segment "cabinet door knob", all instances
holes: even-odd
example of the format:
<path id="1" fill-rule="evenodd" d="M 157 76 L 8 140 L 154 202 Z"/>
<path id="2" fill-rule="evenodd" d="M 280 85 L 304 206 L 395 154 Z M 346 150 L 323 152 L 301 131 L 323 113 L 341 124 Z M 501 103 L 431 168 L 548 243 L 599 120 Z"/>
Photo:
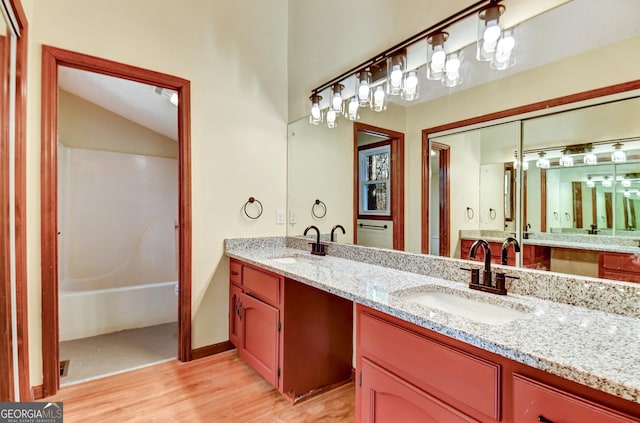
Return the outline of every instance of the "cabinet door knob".
<path id="1" fill-rule="evenodd" d="M 548 419 L 542 415 L 539 415 L 537 420 L 539 421 L 537 422 L 548 423 L 553 423 L 553 421 Z"/>
<path id="2" fill-rule="evenodd" d="M 236 271 L 230 271 L 231 275 L 236 276 L 237 276 L 240 274 Z"/>

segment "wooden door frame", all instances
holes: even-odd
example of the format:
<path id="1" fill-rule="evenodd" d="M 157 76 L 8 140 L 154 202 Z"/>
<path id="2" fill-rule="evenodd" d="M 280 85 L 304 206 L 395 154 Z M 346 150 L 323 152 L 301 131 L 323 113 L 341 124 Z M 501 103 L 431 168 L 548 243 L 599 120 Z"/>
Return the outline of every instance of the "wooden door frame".
<path id="1" fill-rule="evenodd" d="M 57 184 L 58 102 L 58 66 L 65 66 L 161 87 L 177 91 L 179 96 L 178 113 L 178 169 L 179 177 L 178 192 L 179 246 L 178 343 L 178 360 L 183 361 L 191 360 L 191 214 L 190 113 L 190 81 L 181 78 L 88 55 L 42 45 L 42 94 L 41 201 L 42 283 L 42 341 L 43 377 L 42 396 L 47 397 L 56 393 L 59 388 L 59 336 L 58 313 Z"/>
<path id="2" fill-rule="evenodd" d="M 440 196 L 439 219 L 439 247 L 438 256 L 450 257 L 450 160 L 450 146 L 445 144 L 435 142 L 431 142 L 431 147 L 429 147 L 429 134 L 423 131 L 422 134 L 423 139 L 422 146 L 422 183 L 423 189 L 422 202 L 421 224 L 423 227 L 423 231 L 421 239 L 421 252 L 428 255 L 430 247 L 430 237 L 429 222 L 428 218 L 430 210 L 430 194 L 431 150 L 439 151 L 439 192 Z"/>
<path id="3" fill-rule="evenodd" d="M 2 96 L 0 110 L 0 119 L 3 123 L 0 145 L 0 160 L 2 164 L 0 175 L 0 201 L 3 211 L 0 215 L 1 237 L 0 255 L 2 274 L 0 285 L 0 295 L 2 330 L 8 336 L 0 354 L 0 395 L 3 400 L 12 400 L 28 401 L 32 400 L 29 372 L 27 291 L 26 214 L 26 111 L 28 21 L 20 0 L 7 0 L 7 5 L 11 10 L 15 19 L 11 25 L 16 36 L 15 75 L 15 112 L 14 155 L 14 188 L 13 194 L 15 222 L 12 228 L 9 217 L 10 198 L 9 147 L 6 143 L 9 139 L 8 123 L 9 115 L 9 96 Z M 12 329 L 11 272 L 12 266 L 15 271 L 17 362 L 17 375 L 14 374 Z M 3 37 L 4 48 L 0 61 L 3 89 L 3 93 L 9 93 L 10 57 L 9 38 Z M 15 262 L 11 261 L 10 244 L 11 230 L 15 238 Z M 15 375 L 18 379 L 18 393 L 14 392 Z"/>
<path id="4" fill-rule="evenodd" d="M 581 92 L 512 108 L 441 125 L 422 130 L 422 187 L 421 191 L 422 201 L 422 217 L 421 221 L 422 231 L 422 253 L 428 252 L 429 238 L 428 226 L 429 222 L 428 214 L 429 188 L 428 172 L 425 159 L 430 152 L 428 144 L 430 136 L 437 133 L 456 129 L 500 119 L 506 118 L 555 107 L 620 93 L 640 89 L 640 79 L 631 81 L 595 89 Z M 522 228 L 515 228 L 518 232 Z"/>
<path id="5" fill-rule="evenodd" d="M 404 223 L 405 219 L 404 210 L 404 181 L 405 177 L 404 166 L 404 134 L 399 132 L 354 121 L 353 128 L 354 162 L 354 183 L 353 214 L 354 244 L 357 244 L 357 225 L 359 206 L 358 200 L 359 188 L 359 180 L 358 169 L 359 165 L 358 152 L 358 132 L 364 132 L 370 134 L 387 138 L 391 140 L 391 172 L 392 176 L 391 187 L 391 210 L 393 226 L 393 249 L 400 250 L 404 250 Z"/>

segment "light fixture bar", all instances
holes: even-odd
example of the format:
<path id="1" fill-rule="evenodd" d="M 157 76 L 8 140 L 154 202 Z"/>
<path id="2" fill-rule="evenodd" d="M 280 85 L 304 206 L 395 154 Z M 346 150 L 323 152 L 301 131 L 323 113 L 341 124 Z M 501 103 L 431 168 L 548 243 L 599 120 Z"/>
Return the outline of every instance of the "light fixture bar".
<path id="1" fill-rule="evenodd" d="M 319 93 L 350 76 L 364 70 L 368 67 L 376 65 L 380 63 L 414 43 L 425 39 L 431 34 L 444 30 L 452 24 L 470 16 L 475 15 L 488 6 L 493 5 L 498 5 L 502 0 L 481 0 L 422 31 L 389 48 L 376 56 L 371 58 L 312 90 L 311 93 Z"/>

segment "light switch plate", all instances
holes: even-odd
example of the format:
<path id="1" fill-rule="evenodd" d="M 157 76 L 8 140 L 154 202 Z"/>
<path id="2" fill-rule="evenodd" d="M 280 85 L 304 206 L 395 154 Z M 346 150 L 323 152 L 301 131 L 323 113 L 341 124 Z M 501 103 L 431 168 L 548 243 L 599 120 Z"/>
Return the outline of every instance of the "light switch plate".
<path id="1" fill-rule="evenodd" d="M 290 224 L 294 224 L 297 223 L 297 218 L 295 210 L 290 210 L 289 213 L 289 222 Z"/>
<path id="2" fill-rule="evenodd" d="M 285 222 L 285 213 L 283 209 L 277 209 L 276 214 L 276 224 L 284 224 Z"/>

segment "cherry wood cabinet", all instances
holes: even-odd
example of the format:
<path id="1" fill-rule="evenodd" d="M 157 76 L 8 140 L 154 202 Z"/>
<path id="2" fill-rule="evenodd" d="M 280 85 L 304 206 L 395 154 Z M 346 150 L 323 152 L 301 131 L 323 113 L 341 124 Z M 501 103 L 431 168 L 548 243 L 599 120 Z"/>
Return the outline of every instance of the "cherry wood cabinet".
<path id="1" fill-rule="evenodd" d="M 523 267 L 541 270 L 549 270 L 550 266 L 551 252 L 550 247 L 524 244 L 521 248 Z M 464 259 L 480 261 L 484 261 L 484 250 L 480 247 L 476 252 L 476 259 L 470 258 L 470 250 L 475 240 L 463 239 L 461 242 L 461 258 Z M 491 253 L 491 262 L 494 264 L 501 264 L 501 255 L 502 243 L 496 242 L 489 242 Z M 507 256 L 507 265 L 515 266 L 515 251 L 510 245 Z"/>
<path id="2" fill-rule="evenodd" d="M 356 422 L 492 422 L 515 423 L 541 422 L 570 423 L 599 422 L 612 423 L 640 423 L 640 405 L 525 365 L 426 329 L 358 304 L 356 308 L 357 329 L 356 366 Z"/>
<path id="3" fill-rule="evenodd" d="M 229 340 L 238 350 L 243 359 L 293 403 L 307 397 L 352 380 L 353 326 L 353 302 L 231 258 L 230 264 L 229 313 Z"/>
<path id="4" fill-rule="evenodd" d="M 598 263 L 598 276 L 601 278 L 625 281 L 630 282 L 640 282 L 640 255 L 636 254 L 609 252 L 599 252 Z"/>

